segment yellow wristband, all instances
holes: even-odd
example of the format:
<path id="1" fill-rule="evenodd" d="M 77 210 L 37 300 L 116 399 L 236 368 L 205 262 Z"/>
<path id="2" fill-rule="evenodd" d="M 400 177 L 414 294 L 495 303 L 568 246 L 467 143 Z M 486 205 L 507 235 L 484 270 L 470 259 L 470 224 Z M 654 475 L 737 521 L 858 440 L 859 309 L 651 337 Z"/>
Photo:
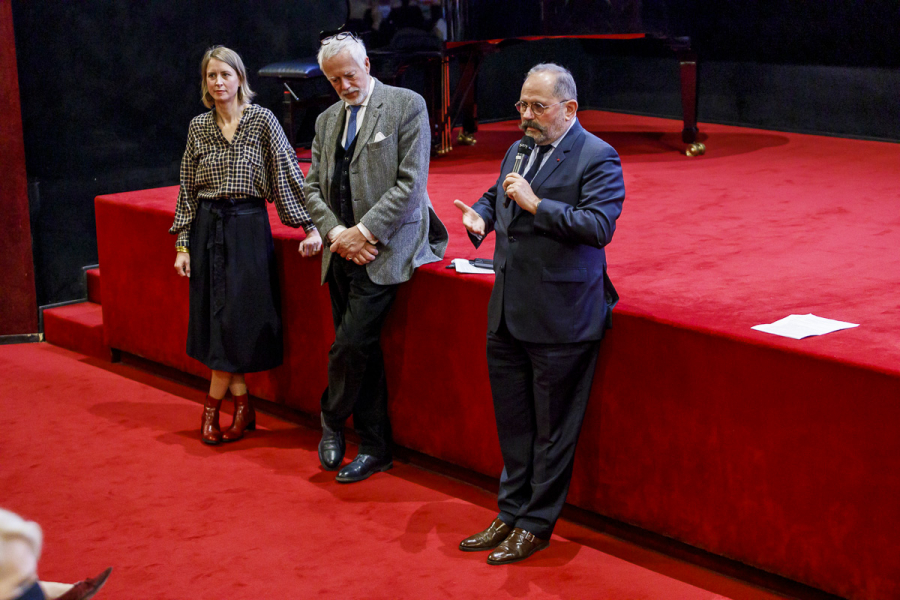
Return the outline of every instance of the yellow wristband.
<path id="1" fill-rule="evenodd" d="M 188 247 L 180 246 L 176 246 L 176 252 L 181 253 L 189 253 L 189 249 Z"/>

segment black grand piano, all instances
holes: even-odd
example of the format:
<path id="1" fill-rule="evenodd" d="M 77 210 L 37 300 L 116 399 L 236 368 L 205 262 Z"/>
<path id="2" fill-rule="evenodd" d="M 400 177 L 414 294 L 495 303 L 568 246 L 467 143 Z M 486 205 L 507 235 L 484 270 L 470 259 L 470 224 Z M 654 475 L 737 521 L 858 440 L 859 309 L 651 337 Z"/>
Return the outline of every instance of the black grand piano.
<path id="1" fill-rule="evenodd" d="M 452 149 L 451 132 L 453 125 L 461 120 L 463 125 L 462 140 L 473 127 L 475 79 L 484 56 L 514 41 L 530 41 L 549 38 L 654 39 L 670 47 L 680 64 L 683 121 L 682 140 L 687 146 L 686 153 L 690 156 L 702 154 L 705 148 L 697 142 L 697 57 L 672 2 L 666 0 L 444 0 L 442 6 L 447 29 L 447 38 L 442 51 L 440 97 L 428 99 L 431 107 L 435 151 L 440 155 Z M 457 83 L 451 90 L 449 68 L 451 59 L 460 60 L 460 75 Z"/>
<path id="2" fill-rule="evenodd" d="M 421 65 L 426 72 L 424 95 L 428 104 L 431 123 L 433 153 L 439 156 L 452 150 L 452 131 L 455 124 L 462 123 L 462 130 L 457 139 L 462 143 L 473 143 L 472 135 L 477 128 L 476 81 L 484 57 L 509 45 L 548 38 L 651 39 L 670 47 L 680 64 L 683 123 L 682 137 L 688 157 L 703 154 L 706 148 L 697 141 L 697 60 L 680 13 L 676 12 L 674 0 L 442 0 L 441 9 L 447 31 L 446 40 L 429 42 L 427 48 L 392 43 L 382 49 L 369 44 L 369 56 L 373 63 L 373 71 L 389 83 L 396 83 L 405 70 L 414 65 Z M 290 85 L 323 77 L 313 57 L 270 65 L 260 70 L 260 75 L 279 78 L 285 86 L 285 130 L 293 143 L 296 128 L 294 114 L 298 106 L 306 104 L 314 110 L 323 106 L 323 97 L 299 98 Z M 349 18 L 351 5 L 347 0 L 348 23 L 336 30 L 321 33 L 322 37 L 346 30 L 358 32 Z M 450 61 L 459 61 L 459 75 L 451 86 Z M 330 103 L 326 95 L 324 105 Z"/>

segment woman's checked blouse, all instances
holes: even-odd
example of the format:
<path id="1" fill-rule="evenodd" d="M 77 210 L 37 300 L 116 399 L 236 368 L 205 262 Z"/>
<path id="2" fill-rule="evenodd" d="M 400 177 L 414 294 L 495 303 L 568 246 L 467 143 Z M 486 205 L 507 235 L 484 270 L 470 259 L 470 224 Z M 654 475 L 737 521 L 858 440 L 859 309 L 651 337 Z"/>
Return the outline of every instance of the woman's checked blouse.
<path id="1" fill-rule="evenodd" d="M 188 247 L 190 226 L 197 212 L 198 203 L 203 200 L 221 200 L 244 197 L 259 197 L 275 203 L 279 219 L 286 225 L 310 231 L 314 226 L 306 207 L 303 185 L 304 179 L 297 163 L 297 158 L 275 116 L 265 108 L 250 103 L 245 109 L 231 143 L 227 141 L 216 123 L 214 109 L 195 117 L 190 124 L 187 143 L 180 170 L 181 184 L 177 201 L 174 223 L 168 233 L 177 234 L 176 246 Z"/>

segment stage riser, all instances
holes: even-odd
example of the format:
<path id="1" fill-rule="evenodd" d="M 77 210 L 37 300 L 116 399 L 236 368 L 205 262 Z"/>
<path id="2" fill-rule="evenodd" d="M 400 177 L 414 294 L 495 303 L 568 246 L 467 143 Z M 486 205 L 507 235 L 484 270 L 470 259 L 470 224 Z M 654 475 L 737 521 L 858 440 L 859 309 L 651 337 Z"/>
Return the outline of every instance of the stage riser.
<path id="1" fill-rule="evenodd" d="M 900 529 L 896 508 L 900 493 L 900 436 L 895 435 L 900 418 L 900 378 L 658 321 L 626 304 L 617 310 L 598 365 L 594 389 L 577 454 L 570 503 L 849 598 L 895 599 L 900 593 L 900 556 L 895 551 Z M 492 284 L 488 278 L 458 276 L 439 265 L 421 268 L 410 283 L 403 286 L 383 334 L 394 433 L 397 444 L 493 477 L 501 468 L 485 356 L 486 306 Z M 104 322 L 110 346 L 204 377 L 208 371 L 184 355 L 187 324 L 187 281 L 174 275 L 174 239 L 165 233 L 172 219 L 176 187 L 97 198 L 96 207 Z M 319 260 L 302 259 L 296 251 L 300 234 L 275 225 L 284 309 L 286 364 L 273 371 L 248 377 L 251 393 L 315 415 L 326 380 L 326 363 L 333 332 L 327 289 L 319 285 Z"/>
<path id="2" fill-rule="evenodd" d="M 873 371 L 657 322 L 645 316 L 621 311 L 604 347 L 578 453 L 569 501 L 574 504 L 826 590 L 842 596 L 856 598 L 897 598 L 900 555 L 893 551 L 900 534 L 896 508 L 900 493 L 899 379 Z"/>
<path id="3" fill-rule="evenodd" d="M 110 348 L 104 341 L 104 332 L 101 305 L 91 301 L 88 301 L 44 309 L 42 318 L 43 322 L 44 338 L 47 342 L 105 361 L 112 361 L 114 356 Z"/>

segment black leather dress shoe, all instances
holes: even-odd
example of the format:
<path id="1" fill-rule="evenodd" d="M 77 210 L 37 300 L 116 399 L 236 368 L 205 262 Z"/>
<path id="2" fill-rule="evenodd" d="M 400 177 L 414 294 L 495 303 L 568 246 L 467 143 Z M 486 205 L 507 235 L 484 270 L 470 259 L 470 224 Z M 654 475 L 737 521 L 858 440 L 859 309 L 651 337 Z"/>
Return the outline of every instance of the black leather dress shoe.
<path id="1" fill-rule="evenodd" d="M 326 424 L 323 414 L 321 418 L 321 423 L 323 432 L 322 437 L 318 446 L 318 454 L 320 462 L 324 469 L 331 471 L 338 470 L 343 460 L 346 448 L 346 444 L 343 431 L 333 429 Z"/>
<path id="2" fill-rule="evenodd" d="M 512 528 L 497 517 L 496 517 L 489 527 L 483 531 L 467 538 L 459 544 L 459 550 L 468 552 L 490 550 L 494 548 L 507 538 Z"/>
<path id="3" fill-rule="evenodd" d="M 500 565 L 513 563 L 526 559 L 536 552 L 544 549 L 549 546 L 549 540 L 544 540 L 537 537 L 521 528 L 515 528 L 509 535 L 487 558 L 487 563 L 493 565 Z"/>
<path id="4" fill-rule="evenodd" d="M 392 468 L 392 461 L 390 458 L 384 459 L 379 459 L 373 456 L 365 454 L 358 454 L 354 460 L 340 471 L 336 477 L 336 481 L 342 483 L 349 483 L 361 481 L 378 472 L 386 471 Z"/>

